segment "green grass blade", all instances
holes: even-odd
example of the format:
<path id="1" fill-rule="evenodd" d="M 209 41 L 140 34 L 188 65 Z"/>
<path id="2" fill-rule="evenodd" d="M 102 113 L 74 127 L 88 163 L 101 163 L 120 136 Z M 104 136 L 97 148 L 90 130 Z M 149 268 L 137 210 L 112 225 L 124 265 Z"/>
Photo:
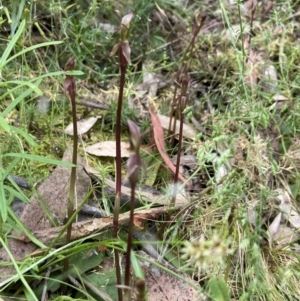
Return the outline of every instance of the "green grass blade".
<path id="1" fill-rule="evenodd" d="M 135 252 L 132 251 L 130 255 L 131 259 L 132 268 L 136 277 L 138 278 L 145 279 L 145 277 L 142 269 L 140 263 L 137 258 Z"/>
<path id="2" fill-rule="evenodd" d="M 15 158 L 15 159 L 11 161 L 7 167 L 6 167 L 4 171 L 3 169 L 3 173 L 4 179 L 9 176 L 9 175 L 17 164 L 18 164 L 21 159 L 19 158 Z"/>
<path id="3" fill-rule="evenodd" d="M 11 128 L 10 130 L 10 126 L 4 118 L 0 115 L 0 128 L 3 128 L 6 132 L 10 132 Z"/>
<path id="4" fill-rule="evenodd" d="M 38 147 L 38 145 L 31 136 L 21 129 L 13 126 L 11 126 L 10 129 L 20 136 L 22 136 L 29 144 L 30 145 L 34 147 Z"/>
<path id="5" fill-rule="evenodd" d="M 15 2 L 12 9 L 11 19 L 12 17 L 11 32 L 11 36 L 13 36 L 17 27 L 22 16 L 25 4 L 25 0 L 22 0 L 18 2 L 20 3 Z"/>
<path id="6" fill-rule="evenodd" d="M 61 44 L 64 42 L 62 41 L 48 41 L 50 42 L 46 42 L 34 45 L 24 49 L 19 52 L 8 59 L 6 60 L 5 64 L 13 60 L 19 56 L 36 49 L 39 48 L 51 46 Z"/>
<path id="7" fill-rule="evenodd" d="M 15 100 L 13 100 L 1 114 L 2 117 L 6 117 L 23 99 L 27 97 L 31 94 L 33 90 L 30 88 L 29 88 L 18 96 Z M 35 84 L 37 87 L 41 82 L 41 80 L 37 80 Z M 18 89 L 18 88 L 19 87 L 15 88 Z M 11 93 L 13 91 L 12 89 Z"/>
<path id="8" fill-rule="evenodd" d="M 72 167 L 75 165 L 70 162 L 62 161 L 48 158 L 41 156 L 28 154 L 26 153 L 7 153 L 9 154 L 4 154 L 3 157 L 13 157 L 27 159 L 34 161 L 37 161 L 42 163 L 49 164 L 57 165 L 67 167 Z"/>
<path id="9" fill-rule="evenodd" d="M 75 70 L 71 71 L 59 71 L 51 72 L 44 74 L 41 75 L 35 78 L 34 80 L 40 79 L 48 77 L 57 76 L 61 76 L 70 75 L 77 76 L 84 75 L 85 73 L 79 70 Z"/>
<path id="10" fill-rule="evenodd" d="M 42 96 L 43 94 L 43 92 L 34 84 L 28 81 L 22 81 L 16 80 L 14 81 L 7 81 L 6 84 L 15 84 L 19 86 L 17 87 L 27 86 L 32 89 L 32 91 L 36 93 L 37 95 Z"/>
<path id="11" fill-rule="evenodd" d="M 26 22 L 24 19 L 19 26 L 18 30 L 9 43 L 7 47 L 2 55 L 2 56 L 0 59 L 0 70 L 4 67 L 7 62 L 7 58 L 8 58 L 13 48 L 20 37 L 25 27 L 26 23 Z"/>
<path id="12" fill-rule="evenodd" d="M 209 288 L 210 290 L 210 294 L 214 301 L 230 301 L 231 299 L 230 297 L 228 288 L 225 281 L 222 277 L 218 277 L 220 278 L 211 278 L 208 283 Z"/>
<path id="13" fill-rule="evenodd" d="M 0 172 L 0 210 L 1 218 L 2 222 L 6 222 L 8 214 L 7 211 L 7 206 L 8 206 L 5 194 L 4 188 L 4 184 L 3 171 L 1 167 Z M 0 233 L 1 235 L 4 233 Z"/>

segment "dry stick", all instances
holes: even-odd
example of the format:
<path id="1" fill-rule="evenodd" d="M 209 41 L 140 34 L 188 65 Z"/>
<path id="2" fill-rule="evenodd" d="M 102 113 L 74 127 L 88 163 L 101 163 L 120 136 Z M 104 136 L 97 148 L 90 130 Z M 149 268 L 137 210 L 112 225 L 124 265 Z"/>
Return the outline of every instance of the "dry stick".
<path id="1" fill-rule="evenodd" d="M 105 218 L 97 218 L 81 222 L 73 223 L 73 229 L 71 239 L 73 241 L 85 238 L 93 234 L 97 233 L 101 234 L 101 231 L 105 231 L 114 227 L 113 218 L 107 217 Z M 162 215 L 172 210 L 173 213 L 177 212 L 183 208 L 183 205 L 171 209 L 164 206 L 160 207 L 143 210 L 140 210 L 134 213 L 134 218 L 139 221 L 152 220 L 156 220 Z M 31 232 L 39 241 L 48 246 L 52 244 L 53 241 L 64 228 L 66 226 L 60 226 L 42 230 L 36 230 Z M 130 213 L 124 213 L 119 216 L 119 226 L 125 226 L 129 224 Z M 56 242 L 55 246 L 59 246 L 64 245 L 66 237 L 66 233 L 64 232 L 60 239 Z M 30 238 L 22 236 L 14 238 L 24 242 L 31 242 Z M 41 253 L 45 253 L 48 252 L 48 248 L 45 250 L 41 250 Z"/>

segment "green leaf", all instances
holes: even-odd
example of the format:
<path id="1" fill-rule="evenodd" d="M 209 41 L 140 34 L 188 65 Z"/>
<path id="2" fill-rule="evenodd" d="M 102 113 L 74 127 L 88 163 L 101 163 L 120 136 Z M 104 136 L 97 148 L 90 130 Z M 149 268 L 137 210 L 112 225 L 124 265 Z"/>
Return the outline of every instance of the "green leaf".
<path id="1" fill-rule="evenodd" d="M 57 76 L 74 75 L 74 76 L 77 75 L 84 75 L 85 73 L 79 70 L 75 70 L 71 71 L 57 71 L 44 74 L 43 74 L 38 77 L 34 79 L 40 79 L 48 77 Z"/>
<path id="2" fill-rule="evenodd" d="M 76 277 L 94 268 L 99 265 L 100 265 L 103 260 L 104 256 L 104 253 L 100 253 L 98 254 L 94 253 L 90 256 L 89 254 L 90 250 L 88 252 L 76 254 L 75 256 L 71 257 L 70 262 L 70 266 L 74 264 L 74 267 L 70 272 L 72 276 Z"/>
<path id="3" fill-rule="evenodd" d="M 0 128 L 3 128 L 6 132 L 10 132 L 10 126 L 4 118 L 0 115 Z"/>
<path id="4" fill-rule="evenodd" d="M 2 222 L 6 222 L 8 216 L 7 207 L 8 206 L 5 194 L 4 187 L 4 182 L 3 171 L 1 167 L 0 172 L 0 211 Z M 0 233 L 1 235 L 4 233 Z M 1 157 L 0 159 L 1 161 Z"/>
<path id="5" fill-rule="evenodd" d="M 17 188 L 16 186 L 14 190 L 13 188 L 9 186 L 4 186 L 5 190 L 9 192 L 9 194 L 13 196 L 14 197 L 18 198 L 20 200 L 25 203 L 30 203 L 30 201 L 23 193 L 16 190 Z"/>
<path id="6" fill-rule="evenodd" d="M 25 86 L 27 86 L 34 92 L 38 95 L 41 96 L 43 95 L 43 92 L 34 84 L 28 81 L 22 81 L 16 80 L 14 81 L 8 81 L 4 83 L 7 84 L 14 84 L 18 85 L 18 88 Z"/>
<path id="7" fill-rule="evenodd" d="M 209 288 L 210 290 L 210 294 L 214 301 L 231 301 L 228 288 L 226 283 L 223 277 L 219 277 L 217 278 L 211 278 L 208 283 Z"/>
<path id="8" fill-rule="evenodd" d="M 140 263 L 137 258 L 135 252 L 132 251 L 131 254 L 131 261 L 132 267 L 136 277 L 138 278 L 145 279 L 143 271 L 140 265 Z"/>
<path id="9" fill-rule="evenodd" d="M 13 126 L 11 126 L 11 131 L 12 131 L 23 137 L 28 143 L 30 145 L 34 147 L 38 147 L 38 145 L 31 136 L 21 129 Z"/>
<path id="10" fill-rule="evenodd" d="M 21 158 L 15 158 L 15 159 L 11 161 L 7 167 L 6 167 L 4 171 L 3 169 L 3 175 L 4 179 L 7 178 L 17 164 L 19 163 L 20 159 Z"/>
<path id="11" fill-rule="evenodd" d="M 55 45 L 61 44 L 64 42 L 60 41 L 48 41 L 50 42 L 46 42 L 34 45 L 24 49 L 19 52 L 8 59 L 5 64 L 6 64 L 14 59 L 19 56 L 36 49 L 38 48 L 50 46 Z"/>
<path id="12" fill-rule="evenodd" d="M 48 158 L 36 155 L 33 155 L 25 153 L 7 153 L 9 154 L 4 154 L 3 157 L 13 157 L 27 159 L 34 161 L 42 162 L 43 163 L 57 165 L 67 167 L 72 167 L 75 165 L 70 162 L 62 161 Z"/>
<path id="13" fill-rule="evenodd" d="M 20 37 L 25 27 L 26 23 L 26 22 L 24 19 L 19 26 L 18 30 L 9 43 L 7 47 L 3 53 L 1 58 L 0 59 L 0 70 L 4 67 L 7 62 L 7 59 L 9 56 L 16 43 Z"/>
<path id="14" fill-rule="evenodd" d="M 4 117 L 12 111 L 18 104 L 20 102 L 27 97 L 32 93 L 32 89 L 30 88 L 28 89 L 22 93 L 8 105 L 8 106 L 1 114 L 2 117 Z M 41 79 L 37 79 L 39 80 L 34 79 L 36 80 L 35 85 L 36 86 L 37 86 L 41 83 Z M 17 87 L 9 91 L 10 93 L 14 91 L 15 90 L 19 89 L 19 87 Z M 2 96 L 1 97 L 2 99 Z"/>
<path id="15" fill-rule="evenodd" d="M 90 283 L 96 287 L 100 288 L 105 292 L 114 300 L 118 300 L 118 295 L 116 287 L 116 275 L 115 268 L 111 268 L 109 269 L 105 269 L 103 272 L 99 273 L 93 273 L 88 275 L 84 277 Z"/>

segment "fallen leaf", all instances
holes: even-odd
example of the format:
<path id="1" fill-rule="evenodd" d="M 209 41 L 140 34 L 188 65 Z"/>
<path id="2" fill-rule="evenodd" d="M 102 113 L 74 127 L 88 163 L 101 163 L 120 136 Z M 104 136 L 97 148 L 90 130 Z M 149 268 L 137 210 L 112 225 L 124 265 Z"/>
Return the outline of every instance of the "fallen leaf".
<path id="1" fill-rule="evenodd" d="M 278 101 L 284 101 L 288 100 L 288 98 L 280 94 L 275 94 L 272 98 L 273 100 Z"/>
<path id="2" fill-rule="evenodd" d="M 197 135 L 197 133 L 194 128 L 189 125 L 185 124 L 183 124 L 183 136 L 192 140 L 194 140 Z M 161 126 L 163 129 L 167 130 L 169 129 L 170 117 L 158 114 L 156 114 L 160 122 Z M 180 124 L 180 120 L 176 120 L 175 135 L 179 135 Z"/>
<path id="3" fill-rule="evenodd" d="M 299 236 L 298 232 L 293 229 L 285 224 L 280 224 L 278 228 L 276 233 L 274 234 L 273 239 L 278 245 L 279 246 L 283 246 L 287 244 L 289 244 L 298 240 L 299 240 Z"/>
<path id="4" fill-rule="evenodd" d="M 116 157 L 116 142 L 114 141 L 103 141 L 105 142 L 100 142 L 90 146 L 86 147 L 86 152 L 92 155 L 98 156 L 101 157 Z M 130 148 L 130 144 L 127 142 L 121 142 L 121 157 L 130 157 L 131 153 Z"/>
<path id="5" fill-rule="evenodd" d="M 280 223 L 281 222 L 282 214 L 283 213 L 279 212 L 270 225 L 268 229 L 270 235 L 273 241 L 274 236 L 277 234 Z"/>
<path id="6" fill-rule="evenodd" d="M 300 216 L 298 212 L 295 208 L 293 204 L 293 201 L 290 193 L 283 189 L 277 189 L 276 191 L 280 193 L 276 196 L 276 200 L 280 201 L 280 205 L 278 206 L 283 215 L 284 218 L 289 222 L 291 227 L 297 229 L 299 229 L 300 225 Z"/>
<path id="7" fill-rule="evenodd" d="M 77 121 L 77 125 L 78 135 L 80 135 L 84 134 L 89 131 L 100 117 L 98 116 L 96 117 L 91 117 L 87 119 L 82 119 L 84 120 Z M 67 134 L 73 136 L 74 134 L 73 123 L 71 123 L 66 127 L 65 132 Z"/>
<path id="8" fill-rule="evenodd" d="M 134 226 L 141 230 L 144 229 L 143 224 L 147 218 L 147 216 L 146 215 L 142 215 L 142 214 L 138 216 L 135 216 L 133 222 Z"/>
<path id="9" fill-rule="evenodd" d="M 176 170 L 176 168 L 167 154 L 166 155 L 165 149 L 164 136 L 163 129 L 162 129 L 160 121 L 156 114 L 154 114 L 150 106 L 149 107 L 149 112 L 150 114 L 153 127 L 154 138 L 156 143 L 157 148 L 163 159 L 168 168 L 175 174 Z M 186 179 L 179 173 L 178 177 L 181 181 L 186 182 Z"/>

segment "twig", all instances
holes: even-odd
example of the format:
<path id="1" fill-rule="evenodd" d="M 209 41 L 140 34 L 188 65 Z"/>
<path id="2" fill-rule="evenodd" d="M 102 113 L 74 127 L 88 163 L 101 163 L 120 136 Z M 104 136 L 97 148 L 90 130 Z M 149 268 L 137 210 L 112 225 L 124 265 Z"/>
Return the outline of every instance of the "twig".
<path id="1" fill-rule="evenodd" d="M 114 218 L 109 217 L 105 218 L 96 218 L 91 220 L 74 223 L 72 225 L 72 230 L 71 241 L 81 239 L 90 235 L 96 233 L 110 229 L 114 226 L 113 219 Z M 163 214 L 170 211 L 174 213 L 180 210 L 183 206 L 175 207 L 171 209 L 167 207 L 159 207 L 146 210 L 141 210 L 134 213 L 134 218 L 137 221 L 156 220 Z M 51 245 L 53 241 L 65 226 L 61 226 L 59 227 L 55 227 L 43 230 L 32 231 L 32 233 L 36 238 L 38 240 L 46 245 Z M 119 226 L 123 226 L 127 225 L 129 221 L 130 215 L 129 213 L 124 213 L 119 216 Z M 53 246 L 57 246 L 65 244 L 66 237 L 66 233 L 64 232 L 58 241 Z M 26 242 L 32 241 L 29 238 L 22 236 L 16 237 L 16 239 Z"/>

